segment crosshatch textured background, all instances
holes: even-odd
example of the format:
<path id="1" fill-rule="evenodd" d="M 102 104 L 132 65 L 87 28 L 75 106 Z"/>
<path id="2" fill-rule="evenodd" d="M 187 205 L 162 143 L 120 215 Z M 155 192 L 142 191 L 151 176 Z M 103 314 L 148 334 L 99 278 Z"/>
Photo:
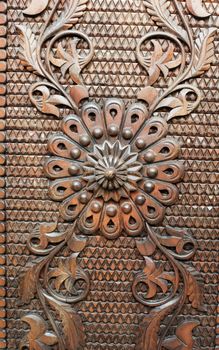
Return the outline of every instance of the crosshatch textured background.
<path id="1" fill-rule="evenodd" d="M 27 22 L 34 31 L 38 31 L 48 13 L 33 18 L 24 17 L 22 11 L 28 4 L 29 0 L 8 0 L 8 28 L 7 111 L 7 129 L 6 133 L 7 153 L 6 204 L 7 226 L 7 350 L 18 349 L 18 344 L 24 333 L 24 325 L 19 320 L 29 309 L 41 311 L 37 300 L 33 300 L 30 306 L 17 307 L 18 276 L 32 259 L 26 246 L 26 238 L 39 223 L 55 221 L 57 214 L 58 203 L 50 201 L 48 195 L 48 181 L 43 174 L 43 165 L 47 152 L 46 146 L 49 135 L 60 129 L 60 121 L 50 116 L 46 117 L 33 108 L 28 97 L 28 90 L 31 84 L 36 81 L 36 76 L 26 71 L 22 66 L 18 58 L 18 49 L 19 43 L 16 25 Z M 217 37 L 215 42 L 216 56 L 211 68 L 204 76 L 192 82 L 202 90 L 203 101 L 195 112 L 191 116 L 171 121 L 168 134 L 177 137 L 182 147 L 181 158 L 185 161 L 186 169 L 184 181 L 178 185 L 180 192 L 180 198 L 177 204 L 168 209 L 164 223 L 174 227 L 186 227 L 198 242 L 197 253 L 189 264 L 195 267 L 204 280 L 204 296 L 207 309 L 206 313 L 198 313 L 187 304 L 178 320 L 196 318 L 200 320 L 200 325 L 194 332 L 202 350 L 215 350 L 215 337 L 217 298 L 217 278 L 218 270 L 217 257 L 219 224 L 218 215 L 219 204 L 218 171 L 219 138 L 218 131 L 219 123 L 217 94 L 219 71 L 216 65 L 219 60 L 219 42 Z M 88 271 L 92 283 L 87 299 L 77 305 L 86 329 L 86 345 L 84 350 L 131 350 L 135 348 L 137 327 L 147 309 L 136 302 L 131 292 L 131 284 L 135 273 L 144 267 L 143 257 L 137 252 L 133 238 L 120 237 L 115 241 L 108 241 L 101 236 L 90 237 L 89 244 L 80 256 L 80 265 Z M 136 61 L 135 50 L 137 40 L 147 32 L 157 29 L 146 13 L 142 0 L 89 0 L 88 9 L 76 27 L 85 32 L 93 41 L 95 48 L 95 56 L 83 73 L 84 82 L 89 88 L 91 98 L 100 101 L 103 97 L 122 97 L 127 103 L 134 100 L 138 89 L 144 85 L 146 74 Z M 205 1 L 212 15 L 208 20 L 197 20 L 188 15 L 189 22 L 196 36 L 201 28 L 215 26 L 217 1 Z M 159 81 L 160 87 L 164 87 L 165 83 L 162 77 Z M 162 260 L 158 252 L 155 258 Z"/>

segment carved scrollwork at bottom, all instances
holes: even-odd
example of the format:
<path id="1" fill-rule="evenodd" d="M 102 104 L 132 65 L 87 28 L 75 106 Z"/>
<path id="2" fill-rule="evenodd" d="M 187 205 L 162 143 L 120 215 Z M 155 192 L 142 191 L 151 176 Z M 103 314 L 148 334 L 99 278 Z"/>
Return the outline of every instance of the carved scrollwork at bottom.
<path id="1" fill-rule="evenodd" d="M 53 349 L 53 345 L 58 344 L 59 350 L 71 349 L 75 349 L 84 344 L 84 330 L 80 316 L 76 312 L 73 307 L 74 304 L 82 300 L 87 296 L 90 286 L 88 274 L 77 265 L 77 258 L 80 253 L 85 247 L 87 242 L 87 237 L 76 236 L 76 222 L 72 228 L 62 232 L 57 231 L 57 222 L 50 224 L 42 224 L 29 238 L 28 245 L 31 252 L 42 256 L 31 264 L 21 278 L 20 287 L 20 297 L 21 303 L 26 304 L 30 302 L 36 295 L 42 306 L 45 314 L 54 332 L 47 332 L 47 324 L 40 316 L 31 314 L 24 316 L 22 320 L 30 325 L 30 330 L 27 336 L 21 341 L 20 350 L 28 349 L 33 350 L 42 350 Z M 67 247 L 70 253 L 68 257 L 63 258 L 59 261 L 58 266 L 54 267 L 54 258 L 58 256 Z M 53 310 L 63 325 L 61 332 L 54 317 L 54 312 L 50 311 Z"/>
<path id="2" fill-rule="evenodd" d="M 145 266 L 144 270 L 136 275 L 132 287 L 133 295 L 139 302 L 151 308 L 151 310 L 145 318 L 140 326 L 140 335 L 137 350 L 160 350 L 164 348 L 172 350 L 181 349 L 188 349 L 193 350 L 192 329 L 198 325 L 197 321 L 186 321 L 176 329 L 176 336 L 168 338 L 167 335 L 170 328 L 180 313 L 188 296 L 193 308 L 203 310 L 203 298 L 201 281 L 196 278 L 197 272 L 184 264 L 183 261 L 188 260 L 195 253 L 196 245 L 194 240 L 188 233 L 181 230 L 168 227 L 162 235 L 158 234 L 147 224 L 147 238 L 136 240 L 136 244 L 139 251 L 144 257 L 145 261 Z M 157 266 L 151 257 L 154 253 L 158 249 L 167 258 L 167 264 L 159 262 Z M 166 327 L 162 328 L 162 332 L 160 334 L 160 323 L 166 316 L 171 315 Z M 146 292 L 141 286 L 142 285 L 146 286 Z M 157 290 L 162 290 L 161 297 Z M 165 265 L 169 265 L 167 270 L 165 270 Z"/>

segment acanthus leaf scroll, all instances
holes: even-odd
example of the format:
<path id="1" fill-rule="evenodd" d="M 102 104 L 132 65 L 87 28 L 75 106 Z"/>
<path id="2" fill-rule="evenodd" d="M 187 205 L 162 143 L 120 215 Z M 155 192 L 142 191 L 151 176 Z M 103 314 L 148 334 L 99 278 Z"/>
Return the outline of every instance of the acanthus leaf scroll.
<path id="1" fill-rule="evenodd" d="M 136 350 L 186 349 L 193 350 L 192 330 L 198 325 L 196 321 L 186 321 L 178 326 L 174 336 L 169 337 L 168 333 L 188 298 L 193 308 L 203 309 L 201 285 L 196 272 L 183 263 L 195 254 L 196 242 L 188 232 L 175 228 L 165 227 L 163 232 L 159 233 L 152 227 L 163 221 L 166 207 L 174 204 L 178 197 L 177 183 L 182 180 L 184 172 L 183 163 L 177 160 L 180 150 L 179 144 L 172 138 L 168 137 L 168 122 L 174 118 L 191 114 L 201 102 L 201 93 L 188 79 L 202 75 L 209 69 L 214 57 L 213 40 L 216 29 L 201 33 L 195 41 L 180 3 L 176 0 L 172 2 L 178 16 L 171 15 L 170 4 L 167 0 L 143 1 L 154 23 L 166 30 L 146 34 L 138 43 L 136 49 L 137 60 L 148 73 L 147 85 L 137 92 L 137 101 L 126 108 L 124 102 L 117 98 L 108 98 L 102 107 L 89 99 L 89 93 L 83 82 L 82 70 L 91 60 L 94 54 L 93 45 L 87 35 L 73 28 L 85 11 L 88 0 L 67 0 L 62 11 L 58 16 L 59 0 L 57 0 L 38 36 L 28 27 L 18 26 L 21 36 L 20 58 L 25 68 L 38 74 L 41 80 L 30 88 L 29 96 L 34 106 L 42 113 L 60 118 L 60 106 L 66 107 L 71 113 L 62 119 L 61 132 L 52 136 L 48 142 L 50 157 L 45 164 L 45 172 L 50 181 L 49 196 L 60 203 L 60 217 L 69 223 L 68 228 L 60 231 L 58 222 L 40 225 L 30 236 L 27 244 L 31 252 L 39 257 L 21 277 L 20 292 L 21 302 L 28 304 L 36 295 L 53 330 L 48 332 L 46 323 L 39 315 L 26 315 L 22 320 L 30 325 L 30 332 L 21 342 L 20 349 L 28 347 L 33 350 L 52 349 L 55 345 L 60 350 L 76 350 L 84 344 L 85 335 L 81 319 L 72 306 L 87 296 L 90 288 L 89 276 L 78 264 L 77 258 L 88 242 L 88 234 L 102 234 L 109 239 L 115 239 L 124 233 L 136 240 L 136 245 L 145 262 L 145 268 L 135 276 L 132 287 L 133 294 L 137 301 L 151 309 L 139 327 L 141 334 L 136 343 Z M 199 0 L 186 1 L 188 12 L 203 19 L 209 15 Z M 46 9 L 48 2 L 39 1 L 39 6 L 31 3 L 25 13 L 33 16 Z M 154 262 L 153 256 L 157 250 L 164 255 L 171 269 Z M 60 75 L 72 84 L 65 89 L 58 79 Z M 67 253 L 54 267 L 54 259 L 67 248 Z M 157 85 L 160 79 L 165 79 L 167 87 L 161 90 Z M 161 322 L 170 314 L 172 315 L 165 327 L 161 327 Z M 54 316 L 54 311 L 63 325 L 61 330 Z M 143 232 L 145 237 L 135 238 Z M 147 291 L 140 290 L 143 283 Z M 147 51 L 145 57 L 142 48 Z"/>

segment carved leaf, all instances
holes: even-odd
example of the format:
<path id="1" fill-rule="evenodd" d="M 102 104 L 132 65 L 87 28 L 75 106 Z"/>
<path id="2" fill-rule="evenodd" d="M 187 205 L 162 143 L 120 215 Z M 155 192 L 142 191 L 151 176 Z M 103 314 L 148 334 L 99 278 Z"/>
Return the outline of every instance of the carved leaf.
<path id="1" fill-rule="evenodd" d="M 158 26 L 162 26 L 163 28 L 163 24 L 166 27 L 180 38 L 186 42 L 188 42 L 188 36 L 185 30 L 180 26 L 178 24 L 173 18 L 170 13 L 168 9 L 170 2 L 166 0 L 145 0 L 144 3 L 148 10 L 148 13 L 152 16 L 152 20 L 157 23 Z"/>
<path id="2" fill-rule="evenodd" d="M 33 265 L 29 266 L 28 270 L 22 275 L 21 274 L 21 278 L 19 286 L 19 294 L 21 303 L 26 304 L 27 304 L 34 298 L 36 291 L 37 276 L 45 263 L 43 258 L 36 260 Z"/>
<path id="3" fill-rule="evenodd" d="M 51 95 L 49 90 L 47 86 L 42 84 L 38 84 L 33 90 L 34 93 L 39 92 L 42 94 L 40 96 L 36 96 L 32 93 L 30 97 L 33 104 L 35 105 L 37 109 L 43 113 L 48 114 L 54 115 L 57 117 L 61 116 L 60 115 L 60 111 L 57 105 L 64 105 L 68 107 L 70 107 L 70 105 L 67 99 L 63 96 L 54 94 L 55 95 Z"/>
<path id="4" fill-rule="evenodd" d="M 188 9 L 191 14 L 197 17 L 201 18 L 205 18 L 210 16 L 211 14 L 203 7 L 202 0 L 186 0 L 186 4 Z"/>
<path id="5" fill-rule="evenodd" d="M 45 37 L 48 38 L 55 34 L 55 33 L 61 29 L 66 29 L 70 28 L 75 24 L 76 24 L 85 11 L 88 0 L 68 0 L 64 3 L 66 4 L 66 9 L 62 15 L 54 22 L 49 26 L 45 32 Z"/>
<path id="6" fill-rule="evenodd" d="M 143 88 L 138 92 L 137 97 L 139 100 L 143 100 L 146 101 L 149 106 L 150 106 L 155 102 L 158 97 L 158 92 L 154 87 L 148 86 Z"/>
<path id="7" fill-rule="evenodd" d="M 70 95 L 73 100 L 78 107 L 80 103 L 83 99 L 88 99 L 89 97 L 89 93 L 87 88 L 81 85 L 75 85 L 70 88 Z"/>
<path id="8" fill-rule="evenodd" d="M 22 12 L 26 15 L 34 16 L 39 14 L 45 10 L 48 5 L 49 0 L 32 0 L 28 7 Z"/>
<path id="9" fill-rule="evenodd" d="M 136 350 L 157 350 L 158 346 L 158 335 L 161 321 L 169 314 L 170 314 L 175 307 L 177 302 L 178 302 L 178 298 L 176 298 L 171 301 L 159 307 L 153 309 L 144 319 L 140 327 L 140 335 L 139 342 L 137 345 Z"/>
<path id="10" fill-rule="evenodd" d="M 59 232 L 55 231 L 57 227 L 57 222 L 52 222 L 54 223 L 44 223 L 40 225 L 35 230 L 31 237 L 31 241 L 33 238 L 37 238 L 39 239 L 39 243 L 37 244 L 37 248 L 46 249 L 49 243 L 58 243 L 62 242 L 65 238 L 66 236 L 66 232 Z"/>
<path id="11" fill-rule="evenodd" d="M 157 287 L 159 286 L 164 294 L 165 293 L 166 293 L 168 289 L 168 280 L 172 282 L 173 282 L 174 278 L 173 274 L 169 271 L 168 273 L 164 271 L 162 266 L 156 267 L 155 262 L 154 264 L 153 260 L 148 257 L 145 257 L 146 265 L 144 269 L 144 273 L 145 277 L 141 281 L 146 283 L 149 287 L 148 292 L 146 296 L 147 299 L 153 298 L 157 293 Z"/>
<path id="12" fill-rule="evenodd" d="M 155 245 L 150 238 L 147 238 L 143 240 L 138 240 L 136 241 L 136 245 L 139 251 L 142 256 L 148 256 L 152 255 L 155 251 L 156 247 Z"/>
<path id="13" fill-rule="evenodd" d="M 63 283 L 65 284 L 65 288 L 72 294 L 76 295 L 78 293 L 77 292 L 74 286 L 75 285 L 77 269 L 77 264 L 76 259 L 78 254 L 72 254 L 71 257 L 64 262 L 62 261 L 60 262 L 58 267 L 54 269 L 53 269 L 49 272 L 48 277 L 49 279 L 54 278 L 55 278 L 55 288 L 59 291 Z"/>
<path id="14" fill-rule="evenodd" d="M 49 241 L 47 235 L 47 234 L 51 234 L 57 227 L 57 222 L 53 222 L 48 224 L 49 223 L 42 224 L 38 227 L 36 231 L 35 231 L 37 236 L 39 237 L 40 241 L 40 245 L 43 249 L 47 248 Z"/>
<path id="15" fill-rule="evenodd" d="M 67 243 L 69 248 L 71 249 L 71 251 L 75 253 L 80 252 L 85 248 L 87 242 L 87 238 L 85 237 L 77 236 L 76 237 L 75 232 L 68 241 Z"/>
<path id="16" fill-rule="evenodd" d="M 159 77 L 161 72 L 162 72 L 165 79 L 168 75 L 170 69 L 173 69 L 180 65 L 181 61 L 181 57 L 177 57 L 179 58 L 173 60 L 174 46 L 170 44 L 167 51 L 163 53 L 162 47 L 158 41 L 152 40 L 152 43 L 154 47 L 154 51 L 152 56 L 151 59 L 145 59 L 145 63 L 144 66 L 148 68 L 149 79 L 148 84 L 148 85 L 152 85 L 157 81 Z"/>
<path id="17" fill-rule="evenodd" d="M 206 32 L 201 32 L 199 36 L 196 41 L 195 46 L 196 44 L 195 57 L 193 67 L 191 73 L 191 77 L 196 77 L 201 75 L 209 69 L 214 57 L 214 36 L 217 31 L 215 28 L 211 28 Z"/>
<path id="18" fill-rule="evenodd" d="M 34 34 L 29 27 L 27 27 L 22 25 L 18 25 L 17 27 L 21 33 L 20 38 L 20 56 L 22 64 L 29 70 L 41 74 L 39 75 L 43 75 L 37 61 L 37 42 L 36 38 Z"/>
<path id="19" fill-rule="evenodd" d="M 71 48 L 70 52 L 66 52 L 60 42 L 58 45 L 57 48 L 57 54 L 58 58 L 56 58 L 51 55 L 50 56 L 50 61 L 56 66 L 61 67 L 61 72 L 64 77 L 65 75 L 68 70 L 73 81 L 77 84 L 82 84 L 82 82 L 80 74 L 82 68 L 81 67 L 79 62 L 79 58 L 77 53 L 77 49 L 76 47 L 79 40 L 78 39 L 74 39 L 71 43 Z"/>
<path id="20" fill-rule="evenodd" d="M 164 340 L 163 345 L 165 349 L 172 350 L 191 350 L 193 349 L 193 345 L 194 343 L 192 333 L 193 329 L 199 325 L 199 322 L 195 321 L 185 321 L 177 327 L 176 331 L 176 335 L 168 338 Z"/>
<path id="21" fill-rule="evenodd" d="M 158 236 L 158 238 L 161 244 L 166 247 L 171 248 L 175 248 L 176 253 L 178 254 L 176 258 L 183 258 L 188 259 L 195 251 L 195 242 L 192 238 L 185 230 L 173 228 L 167 226 L 166 229 L 167 234 L 161 235 L 163 236 Z M 186 244 L 189 244 L 189 250 L 185 249 Z"/>
<path id="22" fill-rule="evenodd" d="M 30 330 L 27 337 L 27 342 L 23 341 L 22 343 L 22 347 L 19 348 L 21 349 L 26 346 L 25 345 L 29 347 L 30 350 L 49 350 L 51 344 L 51 346 L 57 344 L 58 340 L 56 335 L 54 333 L 50 332 L 47 331 L 47 325 L 46 323 L 40 316 L 32 314 L 22 317 L 22 321 L 27 323 L 30 327 Z"/>
<path id="23" fill-rule="evenodd" d="M 200 278 L 200 277 L 197 271 L 190 267 L 190 268 L 187 269 L 188 287 L 188 296 L 193 308 L 201 310 L 205 310 L 203 303 L 204 296 L 203 295 L 203 282 Z"/>
<path id="24" fill-rule="evenodd" d="M 156 109 L 158 109 L 163 108 L 163 107 L 172 109 L 168 114 L 166 118 L 167 121 L 179 116 L 185 116 L 189 114 L 194 110 L 196 109 L 199 104 L 201 100 L 201 95 L 199 90 L 198 89 L 188 85 L 177 86 L 178 91 L 180 88 L 182 89 L 177 97 L 170 96 L 162 100 Z M 190 93 L 195 93 L 196 97 L 196 101 L 191 101 L 188 97 Z"/>
<path id="25" fill-rule="evenodd" d="M 65 337 L 66 349 L 71 350 L 79 349 L 78 348 L 79 346 L 83 346 L 84 342 L 84 330 L 82 322 L 80 316 L 73 310 L 72 306 L 69 305 L 59 301 L 57 301 L 51 297 L 45 294 L 44 294 L 50 305 L 59 313 L 61 320 L 63 324 L 63 328 Z"/>

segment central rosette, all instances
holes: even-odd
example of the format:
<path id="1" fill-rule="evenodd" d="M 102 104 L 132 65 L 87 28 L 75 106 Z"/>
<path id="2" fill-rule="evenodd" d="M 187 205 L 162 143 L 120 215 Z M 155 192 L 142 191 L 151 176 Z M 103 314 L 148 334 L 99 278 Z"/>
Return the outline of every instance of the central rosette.
<path id="1" fill-rule="evenodd" d="M 178 191 L 175 185 L 183 175 L 183 165 L 174 159 L 178 156 L 179 148 L 176 142 L 170 138 L 165 138 L 168 130 L 167 124 L 162 118 L 156 117 L 148 118 L 148 109 L 141 103 L 135 103 L 126 108 L 124 104 L 120 99 L 112 98 L 105 101 L 102 107 L 92 102 L 88 102 L 83 105 L 80 115 L 69 115 L 64 118 L 62 124 L 62 132 L 52 136 L 49 143 L 49 149 L 52 156 L 47 162 L 45 168 L 47 175 L 52 179 L 49 192 L 52 199 L 62 202 L 60 206 L 60 213 L 65 221 L 77 221 L 77 229 L 84 234 L 101 234 L 110 239 L 116 239 L 122 232 L 130 236 L 138 236 L 145 228 L 145 221 L 151 225 L 157 224 L 162 221 L 165 211 L 165 207 L 174 203 L 178 195 Z"/>
<path id="2" fill-rule="evenodd" d="M 85 174 L 83 178 L 87 183 L 87 190 L 94 192 L 96 197 L 101 197 L 106 201 L 112 199 L 118 202 L 121 197 L 127 198 L 131 191 L 135 191 L 137 187 L 137 182 L 141 180 L 142 176 L 140 171 L 142 168 L 142 164 L 137 161 L 138 157 L 138 153 L 132 152 L 129 145 L 124 146 L 118 141 L 112 144 L 106 140 L 102 145 L 95 145 L 93 152 L 87 155 L 87 161 L 83 167 Z"/>

